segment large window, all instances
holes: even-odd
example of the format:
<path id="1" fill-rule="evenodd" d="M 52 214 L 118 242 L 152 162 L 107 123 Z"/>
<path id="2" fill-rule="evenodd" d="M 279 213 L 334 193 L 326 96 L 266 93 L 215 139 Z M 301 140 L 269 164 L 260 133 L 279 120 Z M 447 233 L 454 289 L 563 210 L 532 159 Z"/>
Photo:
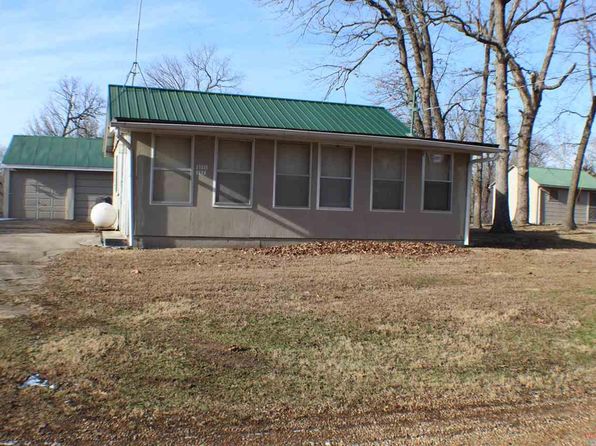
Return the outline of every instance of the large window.
<path id="1" fill-rule="evenodd" d="M 217 144 L 216 159 L 215 197 L 214 201 L 216 205 L 231 206 L 250 206 L 252 202 L 253 149 L 254 151 L 253 141 L 227 140 L 219 139 Z"/>
<path id="2" fill-rule="evenodd" d="M 319 183 L 318 206 L 322 208 L 351 209 L 352 207 L 353 164 L 354 148 L 350 146 L 321 145 L 319 153 Z"/>
<path id="3" fill-rule="evenodd" d="M 423 161 L 424 171 L 424 186 L 423 209 L 429 211 L 451 211 L 451 203 L 453 167 L 453 159 L 451 154 L 425 153 Z"/>
<path id="4" fill-rule="evenodd" d="M 193 163 L 193 137 L 163 135 L 153 135 L 152 162 L 151 204 L 172 204 L 189 205 L 192 201 Z"/>
<path id="5" fill-rule="evenodd" d="M 310 144 L 306 143 L 276 142 L 275 157 L 275 191 L 274 206 L 282 207 L 309 208 L 310 199 L 310 176 L 311 154 Z"/>
<path id="6" fill-rule="evenodd" d="M 405 152 L 396 150 L 387 149 L 373 148 L 372 157 L 372 210 L 404 210 L 404 198 L 405 158 Z"/>

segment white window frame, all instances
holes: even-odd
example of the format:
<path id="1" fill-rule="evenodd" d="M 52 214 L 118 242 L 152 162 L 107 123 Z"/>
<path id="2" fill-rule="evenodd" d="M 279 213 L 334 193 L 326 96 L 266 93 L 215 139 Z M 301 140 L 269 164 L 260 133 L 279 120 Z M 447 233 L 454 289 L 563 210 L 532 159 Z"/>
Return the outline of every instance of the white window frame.
<path id="1" fill-rule="evenodd" d="M 355 157 L 356 147 L 355 145 L 338 143 L 318 143 L 317 177 L 317 186 L 316 209 L 319 210 L 342 211 L 353 211 L 354 197 L 355 169 Z M 330 177 L 321 175 L 321 145 L 332 146 L 350 147 L 352 151 L 351 170 L 351 177 Z M 350 203 L 350 207 L 328 207 L 320 205 L 320 182 L 321 178 L 351 180 Z"/>
<path id="2" fill-rule="evenodd" d="M 420 208 L 421 212 L 426 213 L 453 214 L 454 178 L 454 161 L 455 157 L 453 152 L 424 151 L 422 157 L 422 173 L 421 177 L 422 181 L 421 186 L 421 204 Z M 450 180 L 427 180 L 430 182 L 445 183 L 449 183 L 450 185 L 449 210 L 425 210 L 424 206 L 425 189 L 426 177 L 425 179 L 426 158 L 427 154 L 432 156 L 433 154 L 450 155 L 451 162 L 450 163 L 450 175 L 449 173 Z"/>
<path id="3" fill-rule="evenodd" d="M 215 140 L 214 161 L 213 168 L 213 182 L 212 187 L 213 191 L 212 196 L 212 207 L 217 208 L 242 208 L 244 209 L 253 207 L 253 196 L 255 164 L 255 139 L 237 138 L 224 138 L 216 137 Z M 250 173 L 250 178 L 249 203 L 218 203 L 216 200 L 217 195 L 218 167 L 219 143 L 220 139 L 226 141 L 234 141 L 247 142 L 251 143 L 251 171 L 226 171 L 223 173 L 232 173 L 245 174 Z"/>
<path id="4" fill-rule="evenodd" d="M 309 180 L 308 185 L 308 206 L 280 206 L 276 205 L 276 190 L 277 168 L 277 160 L 278 142 L 277 138 L 274 142 L 274 153 L 273 176 L 273 197 L 272 208 L 279 209 L 302 209 L 302 210 L 311 208 L 312 171 L 313 145 L 312 143 L 308 143 L 309 147 L 309 171 L 308 175 L 293 175 L 281 174 L 279 175 L 294 176 L 299 176 L 304 177 L 308 176 Z M 291 141 L 281 140 L 281 142 L 294 142 L 298 143 L 305 144 L 305 142 L 295 141 Z"/>
<path id="5" fill-rule="evenodd" d="M 378 149 L 390 149 L 403 152 L 404 154 L 403 178 L 401 181 L 403 182 L 402 201 L 403 204 L 402 209 L 375 209 L 373 206 L 373 199 L 374 177 L 374 151 L 376 147 L 373 146 L 371 149 L 371 155 L 370 178 L 371 176 L 370 185 L 370 212 L 377 212 L 404 213 L 406 210 L 406 201 L 407 193 L 406 195 L 407 181 L 407 161 L 408 153 L 407 149 L 394 149 L 387 147 L 379 146 Z M 385 181 L 394 181 L 396 182 L 401 180 L 382 180 Z"/>
<path id="6" fill-rule="evenodd" d="M 192 206 L 194 201 L 195 167 L 195 136 L 190 134 L 191 142 L 191 159 L 190 168 L 178 169 L 172 169 L 155 167 L 155 152 L 156 154 L 155 146 L 156 136 L 183 136 L 187 137 L 190 135 L 179 135 L 163 133 L 156 134 L 151 132 L 151 156 L 149 198 L 149 205 L 179 206 L 183 207 Z M 157 201 L 153 199 L 154 185 L 154 170 L 169 171 L 174 170 L 188 172 L 190 173 L 189 190 L 189 199 L 187 202 L 169 201 Z"/>

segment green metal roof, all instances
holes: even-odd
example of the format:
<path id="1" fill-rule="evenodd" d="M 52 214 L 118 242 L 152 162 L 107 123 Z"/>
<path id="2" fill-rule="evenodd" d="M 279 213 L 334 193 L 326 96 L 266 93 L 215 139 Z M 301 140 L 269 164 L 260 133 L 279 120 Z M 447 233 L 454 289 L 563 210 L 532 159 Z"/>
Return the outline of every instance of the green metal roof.
<path id="1" fill-rule="evenodd" d="M 254 96 L 151 88 L 109 85 L 108 116 L 110 120 L 127 121 L 143 121 L 171 123 L 283 129 L 398 137 L 409 136 L 409 128 L 382 107 Z"/>
<path id="2" fill-rule="evenodd" d="M 534 167 L 529 167 L 529 177 L 543 186 L 569 188 L 571 183 L 572 173 L 571 169 L 548 168 Z M 596 190 L 596 178 L 587 172 L 581 172 L 578 187 L 582 189 L 592 189 Z"/>
<path id="3" fill-rule="evenodd" d="M 103 143 L 103 138 L 82 138 L 47 136 L 34 136 L 14 135 L 3 158 L 3 163 L 7 165 L 15 165 L 58 168 L 57 167 L 69 168 L 102 169 L 113 167 L 113 159 L 104 156 L 102 149 Z"/>

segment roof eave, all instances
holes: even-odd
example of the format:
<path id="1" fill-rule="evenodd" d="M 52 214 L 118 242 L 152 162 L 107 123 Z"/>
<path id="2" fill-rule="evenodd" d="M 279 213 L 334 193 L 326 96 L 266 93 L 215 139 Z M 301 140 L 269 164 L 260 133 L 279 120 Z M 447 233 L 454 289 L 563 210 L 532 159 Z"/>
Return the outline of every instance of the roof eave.
<path id="1" fill-rule="evenodd" d="M 375 144 L 379 145 L 386 144 L 394 144 L 398 142 L 406 148 L 420 148 L 476 154 L 487 153 L 498 153 L 503 151 L 496 146 L 472 143 L 426 139 L 411 137 L 368 135 L 359 134 L 271 128 L 226 126 L 198 124 L 171 123 L 144 121 L 134 121 L 113 119 L 110 126 L 125 130 L 134 131 L 153 131 L 157 130 L 187 133 L 217 135 L 240 135 L 267 138 L 280 138 L 293 139 L 312 138 L 322 142 Z"/>
<path id="2" fill-rule="evenodd" d="M 112 172 L 114 167 L 92 167 L 70 166 L 62 166 L 40 165 L 11 164 L 2 164 L 2 168 L 13 169 L 42 170 L 53 170 L 76 171 L 82 171 L 105 172 Z"/>

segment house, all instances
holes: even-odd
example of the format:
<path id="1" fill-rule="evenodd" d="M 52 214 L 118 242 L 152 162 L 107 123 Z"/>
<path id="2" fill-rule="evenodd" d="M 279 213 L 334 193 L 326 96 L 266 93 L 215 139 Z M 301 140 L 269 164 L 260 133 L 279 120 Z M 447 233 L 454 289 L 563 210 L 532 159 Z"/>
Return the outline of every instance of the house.
<path id="1" fill-rule="evenodd" d="M 572 177 L 572 169 L 534 167 L 529 167 L 529 224 L 560 224 L 564 223 L 568 191 Z M 575 211 L 575 223 L 582 224 L 596 222 L 596 177 L 586 172 L 581 172 L 578 188 Z M 514 221 L 517 204 L 518 184 L 518 167 L 512 167 L 508 174 L 509 199 L 510 217 Z"/>
<path id="2" fill-rule="evenodd" d="M 103 138 L 71 138 L 48 136 L 26 136 L 16 135 L 12 139 L 3 158 L 4 177 L 3 217 L 31 219 L 45 219 L 88 220 L 91 208 L 107 196 L 111 196 L 113 186 L 112 181 L 113 160 L 103 155 Z"/>
<path id="3" fill-rule="evenodd" d="M 111 85 L 109 89 L 106 151 L 115 157 L 114 203 L 119 213 L 118 228 L 132 246 L 149 247 L 258 245 L 309 239 L 333 239 L 430 240 L 467 244 L 471 162 L 474 154 L 499 151 L 497 146 L 411 137 L 406 126 L 381 107 L 251 96 Z"/>

